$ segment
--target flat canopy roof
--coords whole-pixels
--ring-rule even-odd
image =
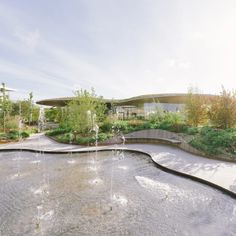
[[[109,105],[113,104],[121,106],[128,105],[136,106],[143,103],[150,103],[154,102],[158,103],[166,103],[181,104],[185,103],[188,94],[180,93],[172,93],[168,94],[151,94],[138,96],[124,99],[104,99],[105,103]],[[42,100],[35,102],[40,105],[53,106],[65,106],[71,101],[75,98],[73,97],[64,97],[60,98],[55,98]],[[213,97],[216,95],[205,94],[201,94],[201,96],[203,96],[207,98]]]
[[[17,90],[13,89],[7,87],[3,88],[2,84],[1,86],[0,84],[0,92],[3,92],[4,89],[6,89],[4,90],[8,92],[9,91],[15,91]]]

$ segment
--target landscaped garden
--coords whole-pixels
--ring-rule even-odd
[[[215,96],[207,100],[199,94],[197,90],[190,89],[188,93],[185,105],[183,110],[176,112],[166,112],[158,105],[155,111],[144,117],[130,117],[122,121],[115,112],[115,106],[108,109],[103,98],[96,95],[95,90],[87,91],[82,89],[77,91],[73,100],[63,107],[59,107],[45,108],[45,123],[50,122],[57,124],[57,128],[45,130],[47,136],[64,143],[79,144],[88,146],[95,145],[96,141],[99,143],[103,143],[112,138],[117,136],[121,137],[126,134],[136,131],[150,129],[158,129],[170,131],[178,134],[187,141],[190,145],[208,155],[227,155],[234,156],[236,153],[236,97],[234,92],[228,92],[223,87],[220,96]],[[33,103],[33,96],[32,92],[27,99],[13,102],[3,90],[1,102],[0,121],[1,124],[0,137],[1,142],[14,141],[28,137],[30,134],[38,131],[38,127],[39,107]]]
[[[99,125],[98,141],[102,142],[114,136],[121,136],[128,133],[141,130],[152,129],[160,129],[178,133],[194,147],[208,155],[216,155],[220,154],[227,155],[235,155],[236,149],[236,101],[235,94],[222,89],[222,94],[209,100],[203,99],[200,95],[196,95],[193,91],[189,91],[184,110],[177,112],[166,112],[158,106],[156,112],[151,114],[147,117],[136,118],[132,118],[125,120],[119,120],[116,115],[107,110],[102,99],[97,97],[93,91],[93,94],[82,90],[76,96],[74,101],[70,102],[66,107],[60,109],[47,111],[55,114],[53,119],[51,115],[52,120],[59,122],[59,127],[46,133],[48,136],[52,137],[61,142],[88,145],[93,145],[96,140],[94,129],[95,124]]]

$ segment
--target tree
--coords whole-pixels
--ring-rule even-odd
[[[62,109],[57,107],[53,107],[49,108],[46,108],[45,111],[45,116],[47,121],[52,122],[60,122],[62,120],[61,117],[61,113]]]
[[[1,93],[2,93],[0,97],[0,121],[1,125],[3,128],[3,132],[5,132],[5,129],[6,123],[9,118],[12,107],[12,103],[9,98],[8,94],[6,92],[6,88],[5,83],[2,83]]]
[[[236,91],[231,91],[233,92],[227,91],[222,85],[222,90],[220,96],[217,96],[211,99],[211,103],[209,112],[209,116],[211,123],[215,126],[219,128],[223,128],[223,129],[235,127],[236,125]]]
[[[28,124],[30,125],[32,121],[33,115],[33,94],[31,91],[29,94],[28,102],[29,106],[28,117]]]
[[[185,111],[187,122],[190,125],[192,125],[196,127],[201,124],[205,124],[208,120],[208,101],[205,97],[200,94],[198,89],[196,88],[190,88],[188,92],[188,93],[185,104]]]
[[[11,112],[11,115],[14,116],[19,116],[23,119],[24,123],[29,124],[29,125],[34,124],[38,121],[39,111],[39,107],[34,105],[33,102],[33,96],[32,92],[30,93],[29,94],[29,98],[26,100],[21,100],[13,103],[13,108]]]
[[[104,120],[105,119],[106,105],[102,97],[97,96],[94,90],[95,89],[91,89],[91,92],[82,89],[80,90],[75,92],[75,97],[67,106],[67,116],[68,124],[72,129],[74,131],[79,133],[84,134],[88,133],[92,128],[93,130],[94,125]]]

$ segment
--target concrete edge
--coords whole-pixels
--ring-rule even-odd
[[[63,151],[39,150],[35,149],[23,148],[18,148],[0,149],[0,152],[8,152],[23,151],[36,153],[57,154],[61,154],[82,153],[100,152],[111,151],[121,151],[132,152],[141,154],[149,156],[156,167],[161,170],[167,173],[174,174],[172,175],[183,177],[183,178],[192,180],[192,181],[200,183],[215,189],[225,194],[234,199],[236,199],[236,193],[233,192],[225,188],[204,179],[191,175],[178,171],[171,169],[160,164],[155,161],[154,160],[151,154],[141,150],[134,149],[130,149],[116,148],[113,147],[109,148],[101,148],[96,150],[92,149],[76,150],[67,151]]]

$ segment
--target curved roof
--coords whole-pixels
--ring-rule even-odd
[[[0,86],[0,92],[3,92],[5,90],[7,92],[11,91],[15,91],[17,90],[6,87],[2,88],[4,87],[1,85]]]
[[[124,105],[134,105],[136,106],[143,103],[150,103],[154,102],[167,103],[181,104],[185,103],[186,98],[188,94],[184,93],[171,93],[167,94],[150,94],[138,96],[133,97],[124,99],[104,99],[104,100],[108,105],[111,104],[123,106]],[[36,102],[37,104],[49,106],[65,106],[66,104],[74,99],[74,97],[64,97],[60,98],[56,98],[41,100]],[[202,94],[200,95],[209,98],[215,96],[215,95],[206,94]]]

